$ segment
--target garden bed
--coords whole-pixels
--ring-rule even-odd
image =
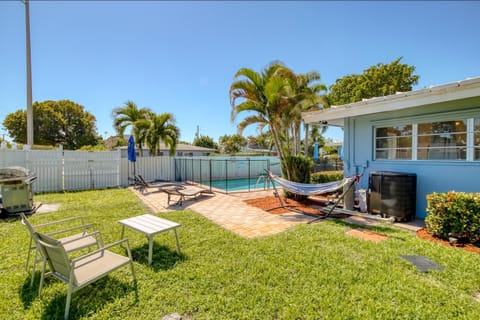
[[[247,204],[264,210],[271,214],[280,214],[292,212],[286,208],[279,207],[280,203],[278,198],[274,196],[269,196],[267,197],[244,200]],[[321,202],[308,199],[303,201],[297,201],[283,197],[282,198],[283,203],[297,210],[299,210],[311,215],[325,215],[318,208],[322,206]],[[424,227],[416,232],[416,235],[420,238],[428,241],[437,243],[448,247],[453,246],[448,241],[433,236],[427,232]],[[466,244],[468,245],[455,245],[455,247],[471,252],[480,253],[480,245]],[[333,214],[330,216],[337,218],[346,218],[350,215],[337,214]]]

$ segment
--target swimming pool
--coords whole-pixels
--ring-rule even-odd
[[[216,188],[227,192],[232,191],[247,191],[256,189],[271,188],[273,183],[270,181],[266,184],[264,178],[253,177],[249,179],[247,178],[239,179],[219,180],[215,180],[211,181],[211,185],[209,182],[202,182],[203,185],[211,186],[212,188]],[[276,182],[274,186],[279,186]]]

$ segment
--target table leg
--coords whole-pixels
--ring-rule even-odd
[[[123,224],[120,238],[121,241],[123,239],[125,227]]]
[[[152,263],[153,247],[153,237],[151,236],[146,238],[148,238],[149,245],[148,258],[148,264],[150,265]]]
[[[178,237],[176,229],[174,229],[174,231],[176,239],[177,248],[179,253],[181,253],[181,251]]]

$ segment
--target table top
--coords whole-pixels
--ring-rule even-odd
[[[117,221],[121,224],[148,235],[151,235],[179,227],[181,225],[175,222],[165,219],[149,214],[142,215],[133,217]]]

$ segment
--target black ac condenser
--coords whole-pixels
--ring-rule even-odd
[[[413,173],[409,173],[385,171],[374,172],[369,173],[369,179],[368,208],[368,212],[372,214],[379,214],[385,217],[394,217],[396,221],[410,221],[415,219],[416,203],[416,186],[417,176]]]

